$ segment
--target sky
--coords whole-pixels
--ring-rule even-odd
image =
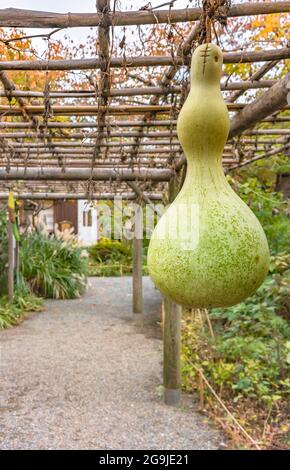
[[[0,8],[15,8],[31,10],[57,12],[61,13],[74,12],[78,12],[87,13],[96,11],[95,0],[49,0],[49,2],[41,2],[38,0],[0,0]],[[69,35],[75,42],[84,42],[85,39],[90,32],[89,28],[74,28],[62,31],[54,35],[54,39],[62,39],[65,35]],[[35,39],[33,43],[37,50],[41,53],[45,51],[46,47],[46,42],[42,39]],[[30,29],[26,28],[25,31],[28,35],[46,33],[52,30],[36,28]]]
[[[63,13],[72,12],[85,13],[96,12],[96,0],[50,0],[47,2],[41,2],[38,0],[0,0],[0,8],[15,8],[31,10],[55,12]],[[151,3],[147,0],[117,0],[117,9],[122,11],[127,10],[137,10],[149,3],[154,7],[161,5],[168,2],[168,0],[151,0]],[[76,43],[84,43],[87,37],[91,32],[89,28],[73,28],[61,31],[53,36],[55,40],[62,40],[66,34],[68,36]],[[173,8],[184,8],[188,6],[194,7],[198,4],[196,0],[175,0]],[[33,43],[40,55],[46,50],[46,42],[42,39],[35,39]],[[36,28],[38,29],[25,29],[25,31],[28,35],[35,34],[47,33],[52,30]],[[168,9],[168,5],[162,8]],[[111,0],[111,7],[113,4],[113,0]]]
[[[95,5],[97,0],[74,0],[72,3],[72,0],[50,0],[47,3],[48,7],[41,6],[39,0],[0,0],[0,4],[1,8],[18,8],[34,10],[66,12],[68,11],[75,12],[93,12],[96,10]],[[150,2],[146,0],[119,0],[118,3],[121,7],[117,8],[123,10],[132,9],[136,10]],[[184,8],[190,3],[195,6],[196,1],[176,0],[174,4],[174,8]],[[165,3],[169,0],[151,0],[152,7],[155,7],[163,3]],[[114,2],[111,0],[111,5]],[[131,6],[134,5],[134,8]]]
[[[0,0],[0,8],[15,8],[31,10],[57,12],[61,13],[74,12],[85,13],[96,12],[96,0],[50,0],[47,2],[41,2],[38,0]],[[150,3],[153,8],[169,1],[167,0],[151,0],[151,3],[147,0],[117,0],[117,9],[122,11],[127,10],[137,10]],[[64,35],[68,35],[77,43],[83,43],[90,32],[90,28],[70,28],[72,29],[62,31],[54,35],[54,39],[62,39]],[[197,6],[197,0],[175,0],[173,8],[185,8],[188,6],[193,7]],[[39,29],[25,29],[25,32],[29,35],[49,32],[51,30]],[[37,47],[38,51],[42,49],[44,52],[46,44],[43,39],[38,39],[33,42]],[[168,9],[167,5],[159,9]],[[113,4],[113,0],[111,0],[111,7]]]

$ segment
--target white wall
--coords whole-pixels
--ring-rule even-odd
[[[54,228],[54,214],[53,203],[49,201],[43,201],[43,203],[44,209],[40,211],[40,212],[36,218],[35,222],[38,227],[45,227],[48,231],[53,232]]]
[[[86,245],[91,245],[97,243],[97,211],[95,208],[91,207],[87,200],[78,200],[78,236],[81,241]],[[83,225],[83,212],[92,210],[92,226],[88,227]]]

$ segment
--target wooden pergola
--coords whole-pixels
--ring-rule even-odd
[[[221,19],[290,12],[290,1],[240,3],[228,7],[226,2],[203,1],[203,8],[188,8],[175,10],[169,1],[167,9],[148,8],[143,10],[122,12],[115,10],[109,0],[97,0],[97,13],[73,13],[61,14],[48,12],[21,10],[11,8],[0,10],[0,27],[65,29],[75,27],[98,27],[98,56],[93,58],[56,60],[21,60],[0,62],[0,79],[2,86],[0,93],[0,199],[7,199],[9,188],[18,188],[18,197],[25,199],[112,199],[118,195],[128,200],[135,199],[148,203],[166,199],[171,201],[182,183],[186,169],[186,160],[177,138],[176,127],[177,116],[186,96],[189,86],[182,86],[174,80],[181,70],[187,70],[194,49],[202,39],[205,16],[211,13],[217,22]],[[224,52],[224,64],[262,63],[248,79],[224,80],[221,85],[231,117],[230,135],[223,154],[224,168],[228,172],[257,160],[281,154],[290,154],[290,117],[287,96],[290,85],[290,73],[278,79],[265,79],[267,73],[290,57],[290,44],[286,41],[283,47],[255,50]],[[110,32],[112,28],[140,25],[172,25],[180,22],[190,24],[189,34],[183,38],[173,54],[166,56],[111,56]],[[19,90],[6,72],[17,70],[31,72],[99,70],[98,85],[89,89]],[[175,341],[165,341],[166,356],[165,387],[168,391],[168,404],[179,399],[169,391],[180,390],[178,358],[178,334]],[[142,266],[141,253],[142,243],[137,237],[134,241],[134,272],[133,309],[135,313],[142,313]],[[172,322],[166,323],[165,332],[172,338],[178,329],[180,313],[176,307],[166,304]],[[116,69],[127,71],[134,86],[114,86],[112,71]],[[140,69],[162,68],[162,74],[157,83],[140,77]],[[261,90],[257,98],[252,92],[245,103],[240,100],[244,92]],[[55,118],[65,116],[69,118],[61,121]],[[214,4],[213,11],[207,9]],[[51,113],[47,118],[48,106]]]

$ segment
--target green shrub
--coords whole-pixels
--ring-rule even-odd
[[[131,246],[120,241],[107,239],[103,237],[100,241],[88,249],[91,256],[95,261],[101,262],[105,262],[109,261],[113,264],[115,262],[127,260],[128,262],[132,262],[132,251]]]
[[[90,255],[89,264],[89,274],[92,276],[113,276],[132,275],[132,247],[131,243],[103,238],[99,242],[88,249]],[[146,263],[147,247],[143,245],[143,274],[147,276],[148,272]]]
[[[289,201],[286,200],[281,193],[272,191],[271,187],[265,187],[255,176],[242,183],[230,178],[230,181],[241,198],[250,206],[262,225],[267,237],[271,253],[275,255],[281,252],[289,251],[289,234],[290,230],[289,207]]]
[[[79,297],[84,290],[86,285],[87,267],[87,259],[83,255],[83,250],[69,243],[59,240],[54,237],[49,237],[37,232],[25,237],[22,242],[20,253],[20,271],[33,292],[46,298],[50,298],[63,299]]]
[[[209,314],[216,339],[212,338],[206,324],[201,327],[196,328],[190,318],[185,319],[183,325],[183,360],[184,382],[186,388],[192,388],[192,381],[197,381],[197,373],[192,364],[202,369],[209,381],[221,395],[226,397],[231,396],[235,401],[244,398],[253,398],[258,403],[266,403],[270,405],[280,400],[285,400],[290,391],[289,371],[290,373],[289,352],[290,329],[287,321],[278,314],[288,311],[289,301],[289,290],[290,258],[286,255],[279,255],[272,260],[271,267],[271,272],[265,282],[255,294],[238,305],[225,309],[213,309]]]
[[[6,328],[17,324],[21,322],[26,312],[32,312],[41,311],[43,307],[43,301],[32,293],[30,291],[24,281],[22,277],[20,276],[18,283],[15,289],[14,299],[10,302],[7,296],[2,296],[0,299],[0,328]]]
[[[130,245],[121,241],[102,238],[97,243],[88,249],[90,255],[89,268],[91,276],[120,276],[132,273],[132,250]]]

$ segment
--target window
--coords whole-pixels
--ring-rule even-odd
[[[89,211],[83,211],[83,226],[86,227],[92,227],[92,210],[87,210]]]

